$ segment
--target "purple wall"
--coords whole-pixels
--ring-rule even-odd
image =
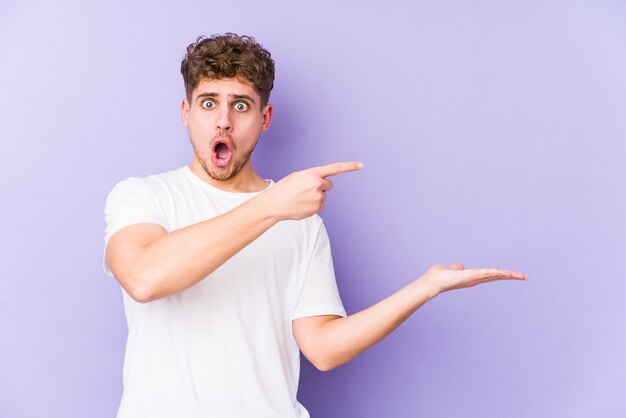
[[[280,2],[100,2],[39,2],[11,0],[0,4],[1,215],[0,222],[0,417],[97,418],[114,417],[119,401],[126,329],[119,286],[101,271],[104,199],[117,180],[179,167],[190,162],[191,148],[178,111],[184,88],[178,70],[184,47],[198,35],[231,31],[254,34],[273,54],[278,68],[274,94],[275,120],[258,149],[255,165],[264,176],[278,179],[292,171],[339,160],[362,160],[366,169],[339,177],[323,214],[331,237],[340,291],[349,314],[365,308],[422,274],[432,264],[459,261],[469,266],[494,266],[520,270],[531,276],[528,283],[498,283],[447,293],[422,308],[395,333],[352,363],[325,374],[303,365],[300,398],[315,418],[352,417],[534,417],[625,417],[626,411],[626,316],[624,268],[626,257],[626,3],[617,1],[424,1],[340,6],[331,1],[285,5]]]

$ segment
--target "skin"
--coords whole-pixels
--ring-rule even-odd
[[[260,97],[250,84],[242,83],[234,78],[212,80],[202,80],[192,93],[191,102],[184,98],[182,104],[182,122],[188,129],[194,152],[193,160],[189,168],[200,178],[216,187],[233,192],[247,192],[260,191],[267,187],[267,183],[253,170],[250,157],[261,133],[269,128],[272,115],[272,107],[270,103],[260,108]],[[212,163],[211,155],[214,144],[219,141],[228,142],[231,146],[233,156],[230,164],[225,167],[220,167]]]
[[[507,270],[493,269],[466,269],[459,262],[448,266],[440,265],[433,266],[422,276],[380,302],[362,311],[346,317],[330,316],[332,315],[302,318],[293,321],[294,336],[303,353],[319,370],[328,371],[348,362],[381,340],[405,321],[422,305],[443,292],[472,286],[498,280],[529,280],[524,274]]]
[[[159,225],[144,223],[131,225],[115,233],[107,245],[106,256],[114,275],[130,296],[141,304],[178,293],[199,282],[278,222],[304,219],[320,211],[333,184],[327,177],[361,169],[364,164],[357,162],[340,162],[291,173],[266,191],[267,183],[253,170],[250,157],[261,133],[270,127],[273,107],[269,104],[262,107],[260,97],[251,85],[233,78],[212,80],[202,80],[192,93],[191,101],[184,99],[181,106],[183,123],[188,129],[194,152],[190,170],[212,186],[231,192],[249,192],[264,191],[233,210],[216,217],[169,233]],[[467,269],[460,263],[449,265],[434,265],[423,275],[392,295],[367,309],[346,317],[327,315],[299,318],[292,321],[293,335],[301,351],[320,370],[330,370],[349,361],[388,335],[425,303],[444,292],[498,280],[529,280],[523,273],[497,269]],[[228,164],[221,166],[213,162],[212,154],[215,141],[226,141],[231,145],[232,156]]]

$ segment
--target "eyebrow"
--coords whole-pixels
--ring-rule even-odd
[[[196,102],[197,101],[203,98],[212,98],[217,97],[220,95],[218,93],[214,92],[202,92],[204,93],[200,93],[196,98]],[[252,104],[256,104],[255,100],[250,96],[245,94],[240,95],[234,94],[228,96],[238,100],[244,99],[254,103]]]

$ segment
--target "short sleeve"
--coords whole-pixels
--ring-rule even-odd
[[[106,246],[110,238],[114,233],[123,228],[130,225],[140,223],[152,223],[160,225],[167,228],[157,197],[150,189],[143,179],[138,177],[132,177],[116,184],[107,197],[104,210],[105,222],[104,250],[103,261],[104,270],[107,275],[113,276],[109,266],[106,261]]]
[[[304,280],[303,288],[297,303],[292,319],[303,317],[322,315],[330,315],[347,316],[341,301],[336,282],[329,240],[326,230],[322,222],[321,223]]]

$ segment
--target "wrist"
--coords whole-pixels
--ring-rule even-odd
[[[430,278],[428,275],[423,275],[417,280],[413,283],[415,286],[417,291],[422,297],[425,296],[430,300],[439,295],[442,291]]]
[[[278,223],[280,221],[284,220],[277,209],[279,207],[275,203],[272,197],[271,189],[259,194],[253,200],[255,201],[257,213],[265,220],[272,222],[272,224]]]

